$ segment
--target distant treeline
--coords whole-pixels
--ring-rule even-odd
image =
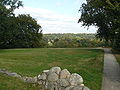
[[[102,40],[101,42],[101,40],[96,38],[96,34],[84,34],[86,33],[82,34],[74,34],[72,33],[62,34],[58,33],[60,34],[45,34],[44,33],[43,38],[41,42],[42,46],[45,47],[60,48],[72,48],[87,47],[103,47],[110,46],[106,44],[105,41],[106,40]]]
[[[44,36],[50,39],[56,39],[65,37],[74,38],[82,38],[91,39],[95,39],[96,34],[90,34],[82,33],[84,34],[78,33],[79,34],[69,33],[57,33],[59,34],[54,33],[52,34],[44,34]]]

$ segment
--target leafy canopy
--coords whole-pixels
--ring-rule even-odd
[[[18,7],[23,6],[22,2],[18,0],[0,0],[0,22],[3,22],[1,23],[0,24],[0,48],[22,48],[39,47],[40,45],[40,41],[42,36],[42,32],[38,31],[42,28],[41,27],[39,24],[36,23],[38,22],[29,15],[19,15],[16,17],[14,13],[14,10],[20,8]]]
[[[82,22],[83,24],[83,26],[88,26],[88,27],[92,25],[97,26],[98,28],[97,33],[97,37],[102,38],[100,39],[105,39],[107,41],[111,41],[111,42],[115,44],[113,45],[117,45],[117,48],[119,44],[120,46],[120,0],[87,0],[87,1],[86,5],[84,2],[82,5],[80,9],[81,13],[82,13],[80,18],[78,22]]]

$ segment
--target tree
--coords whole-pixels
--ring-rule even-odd
[[[0,48],[23,48],[36,47],[40,47],[40,40],[42,36],[42,30],[40,30],[41,28],[41,26],[36,23],[38,22],[29,15],[19,15],[16,17],[14,13],[13,13],[15,9],[20,8],[18,7],[22,6],[22,2],[18,0],[0,0],[0,22],[3,22],[1,23],[0,24]],[[7,7],[8,5],[9,7],[9,8]]]
[[[17,29],[15,30],[18,30],[15,34],[14,36],[16,40],[15,43],[18,45],[16,46],[23,47],[39,47],[40,45],[40,41],[42,37],[42,33],[41,29],[40,31],[41,27],[38,23],[37,25],[37,21],[29,15],[22,14],[22,15],[17,16],[16,23],[17,21],[16,25],[17,23]]]
[[[106,41],[110,41],[115,44],[117,48],[119,47],[120,43],[120,25],[119,27],[120,23],[120,0],[87,0],[87,4],[83,3],[80,10],[81,12],[82,13],[80,18],[78,22],[82,22],[83,24],[83,26],[88,26],[93,25],[98,27],[97,33],[97,37],[102,38],[100,39],[105,39]]]
[[[15,24],[13,20],[15,19],[15,17],[13,13],[13,11],[17,8],[19,8],[19,6],[22,6],[22,2],[17,0],[0,0],[0,23],[1,21],[0,26],[0,48],[10,47],[8,46],[9,42],[10,40],[11,42],[11,39],[12,35],[10,34],[12,34],[11,31],[11,29],[12,31],[14,27],[15,29],[15,26],[12,26]],[[7,7],[8,5],[9,7],[10,8]]]
[[[13,16],[15,14],[13,13],[15,9],[19,8],[20,6],[23,6],[22,1],[19,1],[19,0],[0,0],[0,16],[6,16],[9,17],[9,16]],[[7,6],[8,6],[8,7]],[[7,8],[6,7],[7,7]]]

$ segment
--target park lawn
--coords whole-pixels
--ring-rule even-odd
[[[119,64],[120,64],[120,51],[114,50],[112,50]]]
[[[91,49],[56,49],[39,48],[35,49],[14,49],[4,50],[0,50],[0,68],[3,69],[3,68],[13,72],[17,72],[19,74],[23,76],[35,76],[42,72],[43,70],[48,69],[49,69],[54,66],[58,66],[62,68],[62,69],[66,68],[67,69],[72,73],[76,73],[80,74],[83,78],[84,80],[84,84],[90,88],[92,90],[101,90],[102,77],[103,67],[103,54],[104,56],[103,50]],[[13,89],[16,90],[21,90],[22,87],[26,87],[28,88],[24,90],[29,90],[29,86],[31,85],[25,86],[25,84],[23,82],[15,78],[11,78],[6,76],[2,76],[0,75],[0,84],[2,83],[7,86],[5,87],[13,88],[14,86],[14,84],[11,85],[11,81],[13,80],[17,82],[19,82],[19,81],[23,84],[19,84],[17,89]],[[30,89],[35,88],[31,86]],[[35,90],[39,90],[37,89],[32,89]],[[9,78],[10,81],[7,80]],[[5,89],[4,89],[2,90],[7,90]],[[1,85],[0,88],[2,87]],[[7,85],[6,82],[7,81]],[[2,80],[1,78],[2,77]]]

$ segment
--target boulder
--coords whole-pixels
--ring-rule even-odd
[[[61,71],[60,74],[60,79],[63,79],[71,77],[70,76],[70,72],[66,69],[65,69]]]
[[[65,79],[59,79],[57,82],[60,86],[65,87],[69,86],[71,84]]]
[[[55,73],[50,73],[48,76],[48,81],[53,82],[57,81],[59,78],[59,76]]]
[[[83,78],[78,74],[74,73],[70,76],[69,80],[70,84],[74,86],[79,85],[83,83]]]
[[[59,75],[59,74],[61,70],[61,68],[59,67],[52,67],[49,71],[49,73],[55,73]]]

